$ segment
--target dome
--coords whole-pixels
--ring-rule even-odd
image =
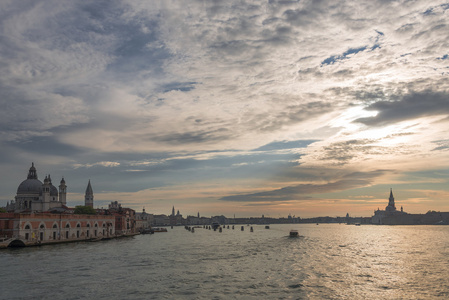
[[[58,191],[56,187],[52,185],[50,185],[50,196],[58,196]]]
[[[39,195],[39,194],[41,191],[42,186],[42,182],[40,180],[36,179],[26,179],[20,184],[17,190],[17,194],[35,194]]]

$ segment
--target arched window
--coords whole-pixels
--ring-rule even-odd
[[[41,229],[45,229],[45,228],[44,224],[41,224],[39,228]]]
[[[26,230],[32,229],[29,227],[31,226],[27,224],[25,227]]]
[[[65,227],[68,228],[70,228],[70,226],[68,222]]]
[[[53,226],[54,229],[58,227],[57,226],[55,223]]]

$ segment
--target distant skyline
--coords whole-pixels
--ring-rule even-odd
[[[82,204],[87,183],[91,180],[95,207],[106,207],[112,201],[119,201],[124,206],[157,214],[170,214],[173,206],[184,215],[266,216],[273,217],[292,215],[306,218],[317,216],[371,216],[377,208],[384,209],[392,187],[397,207],[411,213],[424,213],[428,210],[449,211],[449,3],[441,1],[147,1],[1,1],[0,6],[0,172],[0,206],[13,199],[18,186],[34,161],[40,181],[50,173],[55,186],[64,175],[67,185],[69,207]]]

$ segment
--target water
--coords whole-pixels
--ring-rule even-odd
[[[243,232],[238,225],[235,230],[225,228],[222,233],[197,228],[194,234],[181,227],[177,227],[167,232],[93,243],[89,242],[16,249],[0,250],[0,298],[5,299],[369,299],[449,299],[449,226],[354,226],[334,224],[296,224],[292,225],[271,225],[268,230],[256,225],[252,234],[247,226]],[[289,229],[298,229],[300,238],[288,238]]]

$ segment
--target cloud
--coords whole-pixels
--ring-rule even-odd
[[[316,141],[314,140],[298,140],[296,141],[286,141],[272,142],[266,145],[265,145],[253,150],[254,151],[269,151],[278,150],[291,149],[304,148],[308,145]]]
[[[449,94],[440,92],[425,91],[427,92],[410,93],[401,97],[396,101],[379,101],[372,104],[365,108],[366,110],[379,112],[375,117],[361,118],[354,121],[359,122],[369,126],[381,126],[403,121],[428,116],[449,115]]]
[[[274,190],[249,194],[226,196],[219,199],[225,201],[248,202],[270,202],[296,200],[309,200],[314,198],[309,195],[312,194],[321,194],[363,187],[370,185],[376,177],[383,175],[385,171],[383,169],[371,172],[358,172],[345,175],[339,180],[334,181],[323,184],[300,184],[292,186],[289,186]]]
[[[116,162],[106,161],[102,161],[100,162],[99,162],[87,164],[81,165],[83,164],[76,164],[75,163],[74,168],[79,168],[83,167],[86,168],[90,168],[94,166],[111,167],[116,167],[120,166],[120,163]]]

